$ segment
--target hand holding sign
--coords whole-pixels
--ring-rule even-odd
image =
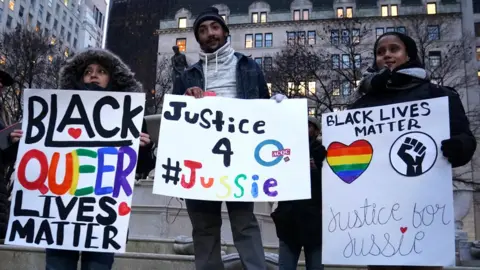
[[[23,134],[23,131],[21,130],[15,129],[17,130],[15,130],[10,134],[11,142],[13,143],[17,143],[19,141]]]

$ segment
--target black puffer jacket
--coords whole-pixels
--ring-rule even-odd
[[[66,62],[60,72],[60,89],[83,90],[82,78],[85,68],[92,63],[97,63],[110,71],[110,76],[112,80],[110,83],[110,91],[127,92],[143,92],[143,88],[140,82],[135,79],[134,74],[126,64],[117,56],[107,50],[91,48],[77,54]],[[140,147],[138,157],[137,174],[147,174],[155,167],[155,158],[152,151],[153,143],[144,147]],[[142,133],[148,133],[146,122],[144,119],[142,129]]]
[[[310,143],[310,157],[314,159],[317,169],[311,169],[311,199],[307,200],[285,201],[279,202],[276,210],[271,215],[276,227],[277,237],[282,241],[288,244],[305,246],[306,245],[321,245],[322,241],[322,181],[321,170],[323,161],[325,157],[324,149],[320,141],[315,140]]]
[[[461,155],[457,159],[452,161],[452,167],[458,167],[467,164],[471,159],[476,149],[477,144],[475,138],[470,129],[470,125],[459,95],[453,88],[439,86],[430,82],[424,69],[417,67],[410,68],[406,68],[398,70],[392,72],[390,79],[383,89],[372,89],[371,84],[372,78],[377,74],[373,71],[365,75],[359,86],[359,92],[365,94],[351,105],[348,109],[355,109],[421,100],[442,97],[449,97],[450,129],[451,137],[454,136],[462,141]]]

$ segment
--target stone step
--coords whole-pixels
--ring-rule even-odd
[[[194,270],[193,256],[156,254],[140,253],[134,253],[128,252],[123,254],[117,254],[113,268],[113,270]],[[0,245],[0,259],[2,266],[1,270],[14,270],[18,269],[41,270],[45,270],[45,255],[43,249],[17,247],[13,246]],[[326,265],[325,270],[365,270],[366,266],[346,266],[334,265],[336,266]],[[480,267],[446,267],[445,270],[480,270]],[[229,264],[228,270],[241,270],[241,267],[237,267],[240,261],[236,260]],[[269,270],[277,269],[278,267],[273,263],[269,261]],[[305,269],[303,261],[300,260],[298,269],[302,270]]]
[[[122,254],[116,254],[115,262],[113,266],[113,270],[129,270],[133,269],[140,270],[194,270],[194,256],[182,255],[160,254],[127,252]],[[2,270],[26,269],[33,270],[41,270],[45,269],[45,256],[44,249],[19,247],[13,246],[0,245],[0,260],[2,263]],[[237,256],[228,256],[224,262],[227,270],[241,269],[240,261]],[[273,270],[278,268],[276,259],[267,259],[268,270]],[[300,262],[299,269],[303,269],[304,262]]]
[[[136,253],[144,253],[167,254],[177,254],[174,250],[175,239],[164,239],[134,238],[130,237],[128,241],[126,251]],[[273,253],[278,254],[278,246],[270,245],[265,245],[264,249],[266,253]],[[233,243],[226,243],[226,254],[238,253]],[[300,260],[304,260],[303,254],[302,252]]]
[[[155,238],[153,239],[166,238],[173,239],[180,235],[185,235],[190,236],[192,232],[191,223],[187,212],[184,206],[177,205],[168,207],[147,205],[133,205],[131,213],[129,226],[131,238]],[[270,215],[257,213],[256,215],[262,234],[263,245],[278,245],[278,239],[276,235],[275,226]],[[227,243],[233,243],[233,239],[227,211],[222,211],[222,225],[221,236]]]

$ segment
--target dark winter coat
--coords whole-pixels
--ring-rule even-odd
[[[95,63],[99,64],[109,71],[111,80],[109,85],[110,91],[127,92],[143,92],[143,86],[134,78],[134,74],[130,69],[120,58],[107,50],[90,48],[76,55],[67,61],[60,71],[60,89],[75,90],[81,90],[85,89],[82,82],[82,78],[84,71],[88,65]],[[137,174],[147,174],[155,167],[155,159],[152,151],[153,143],[144,147],[140,147],[138,157]],[[148,133],[146,121],[143,119],[142,133]]]
[[[321,170],[323,161],[325,157],[325,153],[321,151],[322,145],[320,141],[315,140],[310,143],[310,157],[313,158],[316,168],[311,168],[311,199],[307,200],[283,201],[278,203],[278,207],[271,215],[276,227],[277,237],[282,241],[289,245],[322,245],[322,182]]]
[[[237,52],[234,54],[238,59],[236,74],[237,92],[237,98],[244,99],[268,99],[270,96],[266,82],[262,71],[258,64],[251,58]],[[199,61],[185,70],[181,77],[176,80],[174,84],[174,88],[172,94],[179,95],[183,95],[189,87],[198,87],[204,90],[204,85],[203,62]]]
[[[462,146],[460,157],[452,161],[452,167],[458,167],[467,164],[471,159],[476,149],[476,140],[470,129],[470,125],[459,95],[453,88],[436,85],[431,83],[424,69],[416,67],[417,68],[405,68],[393,72],[388,82],[383,89],[373,89],[371,86],[372,80],[376,74],[373,70],[365,75],[360,84],[358,91],[365,94],[351,105],[348,109],[357,109],[406,102],[442,97],[448,97],[449,101],[450,125],[450,133],[451,137],[460,138]]]
[[[19,143],[11,143],[9,136],[8,143],[9,141],[9,146],[2,150],[0,150],[0,238],[4,238],[7,229],[8,223],[10,205],[9,201],[10,193],[8,186],[11,176],[13,172],[13,167],[16,161]],[[7,128],[0,119],[0,131]]]

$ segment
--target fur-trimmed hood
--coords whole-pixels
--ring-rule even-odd
[[[64,64],[60,71],[60,89],[83,90],[78,88],[84,71],[87,66],[93,63],[98,63],[108,70],[109,70],[111,79],[112,91],[133,92],[143,92],[142,84],[134,78],[134,74],[130,69],[119,57],[107,50],[103,49],[96,49],[90,48],[75,55]]]

